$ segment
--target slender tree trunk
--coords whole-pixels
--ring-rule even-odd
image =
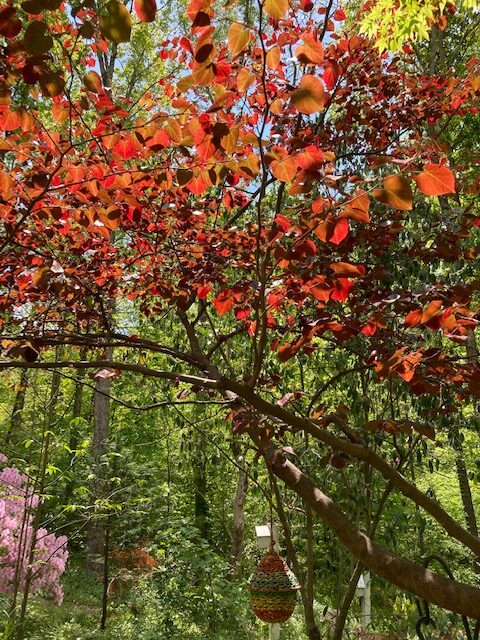
[[[465,519],[467,528],[472,535],[478,536],[478,529],[476,515],[472,497],[471,489],[464,457],[463,446],[458,440],[455,448],[456,458],[455,462],[458,481]],[[455,440],[459,435],[458,430],[455,425],[454,430],[453,439]]]
[[[343,633],[349,611],[355,595],[356,589],[363,567],[363,565],[357,560],[355,564],[340,606],[338,611],[332,640],[342,640]],[[387,500],[392,490],[392,484],[388,483],[383,492],[376,510],[372,518],[370,518],[369,526],[367,530],[369,537],[373,539],[381,519],[382,514]]]
[[[78,379],[75,385],[72,415],[73,420],[82,416],[82,408],[84,387],[83,380],[85,376],[85,370],[80,370],[77,377]],[[73,467],[78,446],[78,428],[74,422],[70,432],[69,447],[71,452],[70,457],[69,467]],[[74,484],[73,480],[67,482],[65,490],[65,502],[68,502],[73,491]]]
[[[206,438],[204,433],[198,433],[197,444],[192,461],[194,484],[194,495],[195,523],[201,535],[205,540],[209,540],[210,530],[210,511],[207,496],[208,490],[207,473],[206,469],[207,463],[207,448]]]
[[[305,621],[308,638],[311,640],[320,640],[321,636],[315,621],[314,612],[314,580],[315,576],[314,569],[314,534],[313,527],[314,523],[312,510],[310,506],[305,503],[306,521],[306,569],[305,592],[305,600],[304,604],[305,616]]]
[[[290,526],[283,506],[283,502],[276,478],[272,475],[272,484],[275,495],[277,507],[277,512],[284,535],[287,554],[287,559],[301,585],[300,591],[304,613],[305,625],[306,630],[309,640],[321,640],[321,635],[315,620],[313,605],[313,596],[309,598],[307,592],[307,581],[313,585],[313,578],[305,577],[300,565],[291,534]]]
[[[109,524],[107,520],[104,538],[103,561],[103,582],[102,605],[102,611],[100,625],[100,629],[104,630],[106,628],[106,624],[108,612],[108,596],[109,574]]]
[[[50,432],[54,425],[56,409],[60,390],[60,383],[61,379],[59,371],[55,371],[52,375],[51,387],[46,421],[43,433],[40,466],[35,491],[39,498],[39,501],[33,517],[31,539],[29,542],[25,560],[22,558],[22,562],[26,561],[28,562],[23,590],[17,629],[17,636],[18,640],[22,640],[24,636],[24,626],[31,583],[34,575],[35,555],[35,549],[37,541],[37,535],[43,519],[43,507],[42,498],[45,488],[46,470],[48,462],[50,440],[51,436]]]
[[[110,423],[110,401],[111,377],[97,377],[93,397],[93,439],[91,453],[93,481],[92,482],[92,496],[94,502],[106,498],[108,487],[107,488],[108,479],[104,465],[104,455],[106,454]],[[91,571],[102,572],[105,541],[105,522],[102,514],[94,514],[88,523],[87,538],[87,549],[86,568]],[[109,353],[107,359],[111,358],[113,354]]]
[[[9,444],[13,438],[17,437],[21,429],[23,420],[23,415],[22,413],[24,409],[27,389],[29,381],[27,369],[22,369],[11,414],[10,423],[7,431],[5,440],[6,444]]]
[[[230,557],[229,578],[232,581],[237,575],[241,558],[243,551],[245,520],[244,509],[248,485],[248,478],[246,472],[242,469],[238,469],[237,487],[233,503],[233,522],[232,541]]]
[[[332,640],[342,640],[344,628],[346,623],[348,614],[355,595],[356,588],[362,571],[362,567],[361,563],[357,561],[354,566],[354,568],[348,583],[346,591],[345,591],[341,605],[338,610]]]

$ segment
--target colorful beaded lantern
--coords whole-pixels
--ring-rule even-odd
[[[296,593],[300,586],[295,576],[291,571],[286,563],[271,547],[263,557],[248,582],[247,587],[250,591],[250,604],[255,615],[263,621],[271,623],[282,623],[289,619],[293,613],[296,603]]]

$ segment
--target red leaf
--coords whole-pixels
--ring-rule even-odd
[[[234,305],[234,299],[233,294],[231,290],[228,289],[223,291],[219,292],[213,301],[213,303],[219,315],[225,315],[228,311],[232,309]]]
[[[152,149],[155,151],[166,147],[170,144],[170,140],[164,130],[160,129],[159,128],[153,136],[146,144],[147,147]]]
[[[404,325],[407,327],[412,327],[416,326],[421,323],[422,317],[422,313],[423,313],[421,309],[417,309],[415,310],[410,312],[406,317],[404,321]]]
[[[113,149],[121,158],[126,160],[132,158],[135,154],[137,150],[131,136],[122,139],[116,143]]]
[[[197,290],[197,296],[199,299],[203,299],[207,297],[211,289],[210,285],[206,285],[199,287]]]
[[[375,323],[371,322],[367,322],[361,329],[361,333],[368,336],[371,336],[375,334],[377,329],[377,325]]]
[[[334,62],[332,62],[329,67],[326,68],[323,75],[323,79],[328,90],[332,90],[335,86],[337,82],[339,77],[340,71],[338,64]]]
[[[334,281],[334,289],[331,295],[331,299],[343,302],[347,300],[350,291],[353,286],[352,282],[345,278],[340,278]]]
[[[290,343],[283,345],[278,349],[277,354],[278,358],[280,362],[285,362],[294,357],[299,350],[302,345],[297,342],[292,344]]]
[[[334,231],[332,235],[328,241],[338,245],[346,238],[349,232],[349,224],[347,219],[341,219],[336,223]]]
[[[134,0],[134,8],[137,15],[140,21],[145,22],[154,22],[157,8],[156,7],[156,0]]]

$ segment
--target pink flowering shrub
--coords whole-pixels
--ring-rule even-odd
[[[0,592],[8,594],[13,592],[17,575],[20,593],[24,589],[28,568],[30,551],[34,536],[33,523],[34,513],[39,504],[39,499],[29,485],[27,476],[21,474],[16,468],[4,466],[7,461],[6,457],[0,453]],[[52,594],[57,604],[61,604],[63,600],[63,592],[59,579],[65,569],[68,553],[66,547],[68,539],[64,536],[57,537],[43,528],[39,528],[36,534],[32,565],[32,578],[30,584],[30,593],[41,590]]]

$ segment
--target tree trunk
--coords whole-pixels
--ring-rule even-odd
[[[195,519],[195,524],[201,535],[205,540],[209,540],[210,530],[210,511],[207,496],[208,488],[206,468],[207,459],[206,442],[206,438],[204,432],[199,432],[198,435],[195,452],[192,461],[194,484],[194,497]]]
[[[476,515],[471,493],[471,489],[468,477],[467,470],[464,459],[463,448],[460,442],[456,448],[456,458],[455,462],[457,475],[466,524],[469,532],[478,537],[478,529]]]
[[[458,427],[455,423],[451,425],[450,432],[453,446],[456,456],[455,464],[464,514],[467,528],[472,535],[478,537],[478,527],[476,515],[471,493],[471,489],[465,462],[463,447]],[[474,331],[470,329],[467,336],[466,353],[467,351],[467,361],[474,366],[478,363],[478,351],[476,343]]]
[[[108,474],[106,473],[103,458],[107,450],[107,445],[109,434],[111,377],[97,377],[93,397],[93,439],[91,453],[93,479],[92,484],[92,497],[94,502],[101,500],[106,497],[107,493]],[[94,513],[88,524],[87,537],[87,548],[86,569],[97,573],[103,571],[103,556],[105,545],[105,522],[103,513]],[[106,356],[111,358],[111,353]]]
[[[26,394],[29,381],[27,369],[22,369],[21,372],[19,384],[16,393],[11,415],[9,427],[7,431],[5,440],[6,444],[9,444],[13,438],[18,437],[22,425],[23,419],[22,413],[25,405]]]
[[[304,613],[305,625],[306,632],[309,640],[321,640],[321,635],[315,621],[313,605],[313,596],[309,598],[307,592],[307,582],[311,582],[313,595],[313,578],[305,578],[304,573],[301,569],[298,558],[292,538],[290,526],[284,509],[282,497],[276,479],[272,475],[272,484],[275,495],[277,507],[277,511],[284,535],[287,554],[287,559],[301,585],[300,591]],[[307,572],[308,570],[308,560],[307,562]],[[311,567],[313,571],[313,562]]]
[[[233,523],[232,540],[230,558],[230,564],[228,577],[231,581],[237,576],[239,565],[243,550],[244,534],[245,523],[244,508],[248,485],[248,478],[246,472],[242,469],[238,469],[238,475],[237,486],[233,504]]]
[[[35,491],[40,499],[36,508],[32,523],[32,530],[31,539],[25,557],[28,563],[20,608],[17,631],[17,636],[18,640],[22,640],[24,635],[24,626],[31,583],[34,575],[35,555],[35,549],[37,542],[37,535],[43,519],[43,505],[42,498],[45,488],[46,471],[48,462],[50,440],[51,436],[50,432],[54,426],[56,409],[60,390],[60,371],[56,371],[52,374],[52,378],[49,401],[47,407],[47,414],[42,438],[42,442],[40,466],[35,487]],[[57,359],[61,359],[61,355],[57,353]],[[24,562],[22,557],[19,562]],[[20,549],[18,553],[23,553]]]
[[[83,379],[85,375],[85,371],[83,370],[78,372],[77,380],[75,384],[73,408],[72,413],[72,419],[74,420],[82,416],[83,391],[84,391]],[[76,424],[71,427],[69,445],[70,451],[70,457],[69,468],[71,468],[74,464],[76,453],[78,446],[78,432]],[[68,502],[73,491],[74,484],[73,480],[69,480],[66,485],[65,492],[65,502]],[[82,356],[84,355],[82,351]]]
[[[306,569],[305,592],[305,600],[304,605],[306,629],[309,640],[321,640],[320,633],[315,621],[314,610],[314,580],[315,576],[314,569],[314,547],[313,524],[313,515],[312,510],[308,504],[305,505],[306,517]]]
[[[361,563],[357,561],[355,565],[347,586],[340,608],[339,608],[335,622],[335,626],[332,640],[342,640],[344,629],[351,604],[355,595],[356,588],[362,571],[362,567]]]

